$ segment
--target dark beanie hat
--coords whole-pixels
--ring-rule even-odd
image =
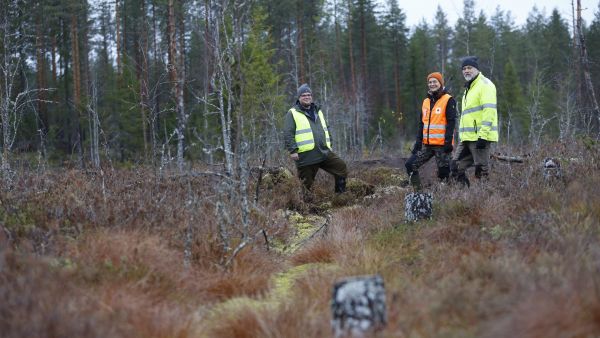
[[[462,64],[461,68],[463,68],[466,66],[471,66],[475,68],[479,69],[478,60],[479,59],[475,56],[467,56],[462,59]]]
[[[309,86],[305,83],[300,86],[297,91],[297,97],[300,97],[302,94],[307,93],[311,93],[312,95],[312,92]]]

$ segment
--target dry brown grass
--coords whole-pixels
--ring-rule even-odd
[[[329,263],[333,262],[335,256],[336,248],[329,241],[325,239],[320,238],[308,244],[297,252],[292,255],[289,260],[295,266],[304,264],[315,263]]]
[[[214,206],[215,178],[159,177],[147,170],[119,170],[100,173],[71,170],[40,175],[21,173],[12,189],[0,188],[0,300],[0,331],[3,337],[66,336],[89,337],[325,337],[331,334],[329,325],[331,288],[336,279],[352,275],[381,273],[386,284],[389,322],[381,337],[591,337],[600,335],[600,291],[598,275],[600,256],[600,149],[580,146],[542,148],[521,165],[494,162],[489,182],[474,182],[470,189],[438,184],[424,172],[425,185],[434,195],[434,219],[413,223],[404,223],[402,191],[367,203],[331,209],[331,220],[326,232],[303,245],[296,253],[285,255],[266,250],[262,238],[240,252],[228,269],[221,266],[224,252],[218,234]],[[253,228],[265,228],[271,240],[291,234],[280,207],[308,213],[311,208],[302,202],[297,179],[261,191],[259,206],[250,216]],[[363,166],[351,168],[351,172],[377,187],[400,179],[386,175],[397,171]],[[543,180],[540,163],[546,155],[564,159],[565,178],[548,183]],[[274,277],[289,267],[304,267],[294,278],[285,297],[273,298]],[[320,174],[314,187],[317,203],[331,202],[333,185],[330,175]],[[237,308],[229,315],[213,316],[212,310],[237,297],[254,300]],[[194,232],[190,267],[183,266],[184,233],[191,219]],[[181,202],[195,195],[196,203],[192,209]],[[231,205],[231,218],[239,221],[240,211]]]

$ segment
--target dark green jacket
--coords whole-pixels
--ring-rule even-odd
[[[330,150],[327,146],[325,133],[319,119],[317,114],[320,108],[313,103],[308,109],[303,108],[298,101],[297,101],[294,107],[297,110],[304,113],[308,118],[313,134],[315,142],[315,148],[307,152],[299,153],[299,160],[295,162],[298,167],[301,167],[314,164],[319,163],[325,160]],[[296,125],[290,109],[289,109],[284,118],[284,128],[283,133],[285,148],[290,154],[297,153],[298,149],[295,139]],[[331,137],[331,127],[329,126],[330,139]]]

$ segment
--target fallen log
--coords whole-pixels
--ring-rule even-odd
[[[524,157],[515,156],[511,156],[496,154],[492,154],[490,157],[497,160],[502,161],[514,163],[524,163],[525,160]]]

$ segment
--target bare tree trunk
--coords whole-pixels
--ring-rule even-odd
[[[209,93],[211,89],[210,85],[211,83],[210,79],[214,76],[213,71],[211,65],[211,54],[212,54],[210,41],[212,41],[210,31],[209,21],[211,12],[210,9],[210,0],[205,0],[205,48],[204,52],[205,64],[204,89],[204,115],[203,113],[204,121],[203,128],[205,137],[208,137],[209,133],[209,117],[210,113],[208,101]],[[213,159],[212,152],[209,153],[208,163],[211,164],[213,163]]]
[[[116,57],[117,69],[117,73],[120,74],[122,73],[122,68],[121,57],[122,49],[121,51],[122,46],[121,39],[120,16],[120,9],[119,4],[121,0],[115,0],[115,21],[116,27],[115,31],[116,35]]]
[[[401,97],[400,74],[399,66],[400,62],[400,58],[399,51],[397,47],[394,47],[394,66],[393,64],[394,72],[394,91],[396,103],[396,113],[399,114],[401,113],[401,101],[402,103]]]
[[[364,83],[368,83],[367,60],[367,43],[366,30],[365,15],[364,11],[361,11],[360,16],[360,25],[361,47],[361,75]]]
[[[84,163],[83,155],[82,140],[80,129],[79,117],[81,105],[81,83],[80,60],[79,47],[78,24],[76,14],[71,14],[71,40],[72,53],[73,83],[73,109],[72,130],[72,134],[75,138],[74,141],[80,167],[83,167]]]
[[[349,61],[350,61],[351,83],[352,86],[351,91],[351,95],[353,99],[356,92],[356,74],[354,62],[353,45],[352,35],[351,16],[351,2],[352,1],[348,0],[348,14],[347,21],[348,39]]]
[[[360,129],[359,140],[360,150],[364,149],[365,145],[367,121],[368,121],[367,110],[367,106],[369,78],[367,70],[367,44],[365,16],[364,9],[360,14],[360,24],[361,46],[361,70],[358,94],[357,115],[359,117]]]
[[[52,76],[53,86],[57,86],[57,65],[56,61],[57,45],[56,36],[55,34],[52,38],[52,54],[51,52],[52,58]]]
[[[303,19],[301,15],[302,11],[302,3],[298,1],[297,5],[301,8],[297,8],[296,12],[297,30],[297,47],[298,45],[297,51],[298,55],[299,63],[298,69],[299,71],[298,75],[299,83],[305,83],[304,64],[304,53],[305,55],[304,46],[304,38]]]
[[[599,123],[600,125],[600,110],[591,78],[589,67],[589,62],[587,53],[587,49],[582,29],[581,8],[581,0],[577,0],[577,30],[579,38],[580,46],[580,53],[581,63],[583,66],[584,77],[587,89],[589,94],[593,109],[594,113],[597,117]]]
[[[45,51],[44,44],[44,37],[42,33],[42,29],[41,24],[39,16],[36,21],[36,68],[37,88],[46,88],[45,73],[45,60],[44,55]],[[39,114],[42,124],[41,128],[41,132],[45,134],[47,133],[48,123],[48,119],[46,106],[46,102],[45,91],[40,91],[39,95],[38,108]]]
[[[341,36],[341,30],[340,25],[338,21],[337,6],[337,1],[334,0],[334,9],[335,31],[335,37],[336,47],[335,45],[338,66],[338,70],[341,81],[340,88],[344,94],[344,98],[348,96],[348,86],[343,66],[344,65],[343,61],[341,43],[342,45]]]
[[[355,64],[354,60],[353,43],[353,38],[351,21],[352,19],[351,14],[352,2],[348,0],[348,15],[347,19],[348,41],[349,59],[350,63],[351,83],[351,96],[352,108],[351,113],[354,113],[352,125],[353,125],[352,132],[352,144],[356,145],[360,143],[359,139],[362,132],[360,126],[360,119],[359,112],[357,108],[357,85]]]
[[[140,58],[139,62],[140,66],[140,77],[139,81],[140,87],[140,109],[142,129],[142,133],[144,152],[143,158],[147,161],[148,153],[148,134],[147,130],[148,120],[148,108],[149,104],[148,95],[148,83],[149,79],[148,70],[148,52],[149,48],[148,43],[148,30],[146,16],[146,0],[141,0],[141,10],[143,14],[140,32],[139,52]]]
[[[97,103],[98,99],[97,88],[97,78],[94,76],[91,87],[91,102],[88,107],[90,136],[90,157],[93,167],[97,169],[100,168],[99,143],[99,117],[97,111]]]
[[[9,39],[10,37],[8,19],[8,12],[5,17],[1,18],[0,24],[2,24],[2,45],[2,63],[0,66],[0,79],[4,80],[1,85],[2,91],[0,94],[0,114],[2,126],[2,156],[0,166],[3,177],[7,177],[10,171],[10,159],[12,144],[12,132],[10,123],[11,103],[12,92],[14,84],[13,83],[19,66],[18,62],[16,65],[11,64],[10,49],[10,44]]]
[[[74,94],[73,98],[74,106],[78,109],[81,103],[81,87],[80,64],[79,53],[78,30],[77,16],[74,13],[71,17],[71,40],[73,60],[72,59],[73,77],[73,86]]]
[[[182,82],[179,74],[178,73],[178,54],[176,33],[175,12],[174,0],[169,0],[168,5],[168,23],[167,27],[169,51],[169,63],[168,67],[173,90],[173,96],[176,106],[177,126],[176,133],[178,138],[177,141],[177,163],[179,171],[183,171],[184,167],[184,160],[183,156],[184,150],[184,134],[186,123],[186,117],[184,112]]]
[[[241,66],[242,66],[242,62],[236,62],[236,71],[237,75],[236,78],[239,88],[239,92],[237,93],[238,101],[236,119],[235,138],[234,151],[241,146],[244,130],[244,102],[243,100],[245,87],[245,83]],[[234,53],[237,60],[242,60],[243,42],[243,35],[244,9],[245,9],[243,4],[234,6],[233,15],[234,15],[233,22],[233,43]]]
[[[579,52],[579,44],[577,36],[577,18],[575,10],[575,5],[574,0],[571,0],[572,12],[572,28],[573,40],[572,59],[574,63],[574,67],[576,71],[576,79],[578,79],[582,76],[581,73],[581,64],[578,56]],[[582,84],[578,81],[576,81],[576,102],[582,102]]]
[[[213,4],[213,13],[214,25],[212,34],[214,43],[213,49],[216,71],[215,75],[216,79],[212,79],[216,82],[213,86],[217,89],[218,94],[219,112],[221,124],[223,148],[225,155],[225,165],[226,175],[230,176],[233,174],[234,160],[231,141],[232,109],[232,102],[233,98],[232,85],[231,64],[229,61],[233,57],[231,49],[231,42],[226,30],[227,25],[226,16],[228,2],[224,0],[222,4]],[[221,33],[225,40],[221,42]],[[225,92],[228,96],[225,103]]]
[[[150,119],[150,134],[152,146],[152,162],[154,165],[157,156],[158,150],[157,143],[158,123],[157,123],[159,115],[160,109],[160,97],[155,90],[153,96],[152,113]],[[153,0],[152,7],[153,37],[154,62],[154,69],[156,82],[160,77],[159,66],[158,47],[157,38],[158,30],[157,26],[156,9],[156,4]]]

